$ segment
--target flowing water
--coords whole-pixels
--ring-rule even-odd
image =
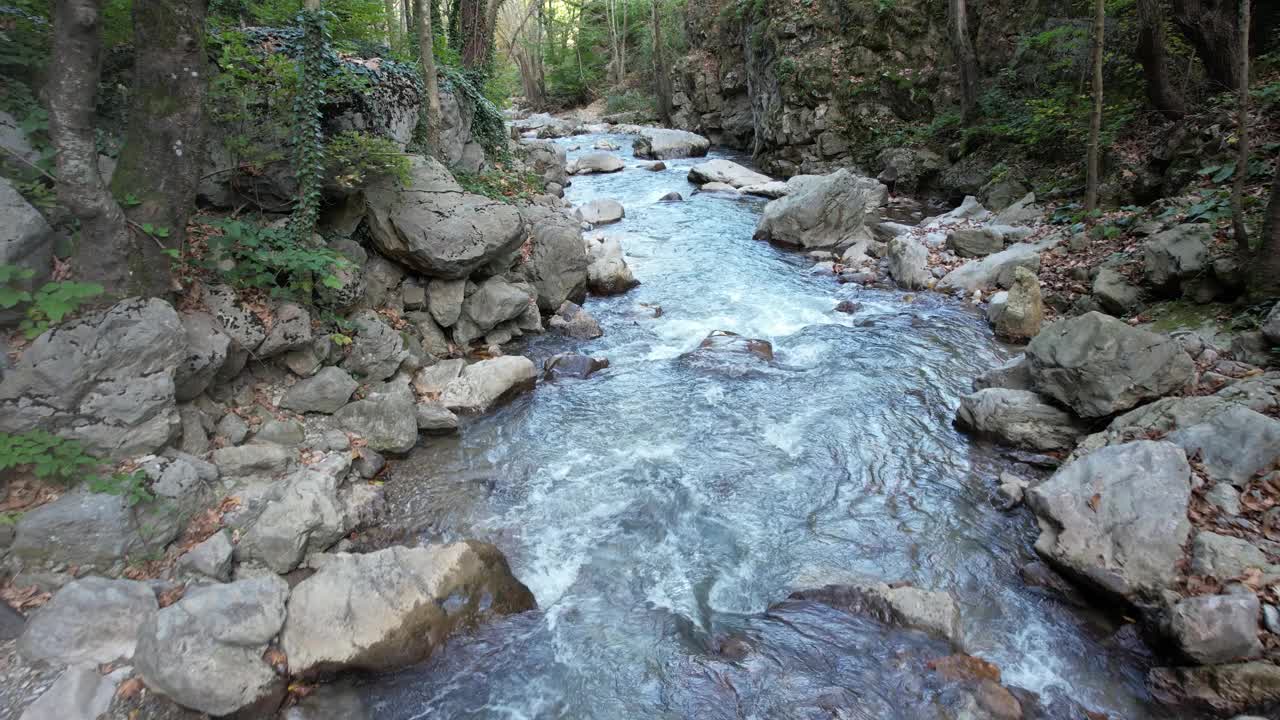
[[[809,274],[806,258],[751,239],[763,201],[694,192],[684,175],[695,160],[668,161],[665,173],[636,169],[628,137],[614,137],[629,165],[622,173],[577,177],[566,194],[575,205],[596,197],[615,197],[626,207],[626,220],[601,230],[620,237],[640,286],[621,296],[587,302],[606,334],[589,343],[542,335],[523,350],[537,361],[563,349],[606,355],[612,367],[588,379],[547,382],[491,415],[471,421],[457,437],[428,440],[400,465],[390,486],[398,522],[429,541],[477,538],[496,543],[537,598],[539,611],[502,619],[454,641],[424,665],[375,680],[363,688],[379,719],[474,718],[934,717],[921,708],[946,701],[917,659],[949,653],[941,641],[810,603],[789,601],[764,614],[796,589],[857,577],[952,591],[962,607],[966,650],[1002,667],[1004,682],[1126,718],[1169,717],[1148,709],[1142,652],[1112,625],[1024,585],[1016,569],[1033,557],[1034,523],[1027,514],[996,511],[989,497],[1007,460],[952,428],[953,411],[975,377],[1008,355],[973,308],[942,296],[855,288]],[[682,358],[714,329],[772,341],[775,362]],[[833,312],[842,298],[861,303],[853,315]],[[560,140],[587,150],[601,135]],[[684,203],[658,203],[672,189],[687,197]]]

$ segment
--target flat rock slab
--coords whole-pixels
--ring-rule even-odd
[[[715,159],[692,166],[688,174],[688,180],[700,186],[707,183],[718,182],[725,183],[735,188],[740,188],[744,186],[767,183],[771,181],[769,177],[731,161],[720,159]]]
[[[640,135],[633,143],[633,150],[636,157],[659,160],[706,156],[710,146],[710,140],[698,134],[682,130],[655,128],[643,128]]]

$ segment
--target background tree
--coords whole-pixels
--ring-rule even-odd
[[[1238,59],[1239,55],[1238,10],[1235,0],[1173,0],[1175,24],[1195,49],[1214,93],[1237,88]]]
[[[651,5],[652,35],[652,46],[655,100],[658,117],[663,124],[670,125],[672,113],[672,92],[671,73],[663,43],[663,34],[661,28],[661,0],[652,0]]]
[[[1092,104],[1087,155],[1085,210],[1087,216],[1091,216],[1098,206],[1098,200],[1100,177],[1100,149],[1104,93],[1103,84],[1103,57],[1105,22],[1105,0],[1094,0],[1093,24],[1090,51],[1090,61],[1092,73]]]
[[[976,54],[970,37],[967,0],[948,0],[948,29],[953,52],[956,57],[960,82],[961,108],[962,121],[965,126],[971,126],[977,117],[978,67]]]
[[[1164,29],[1164,14],[1160,0],[1137,0],[1138,32],[1136,54],[1143,68],[1148,98],[1154,109],[1170,119],[1178,119],[1186,113],[1183,99],[1173,86],[1170,78],[1167,57],[1167,41]]]
[[[1240,253],[1246,258],[1251,254],[1244,215],[1244,189],[1249,170],[1249,125],[1248,121],[1249,101],[1249,31],[1250,25],[1249,0],[1239,0],[1239,21],[1237,45],[1238,52],[1237,127],[1237,155],[1231,201],[1233,233]]]
[[[1273,184],[1265,214],[1261,237],[1253,256],[1247,266],[1252,270],[1248,285],[1254,295],[1261,298],[1273,298],[1280,297],[1280,172],[1277,172]]]
[[[440,133],[441,111],[434,51],[434,35],[432,21],[432,12],[426,6],[430,0],[416,0],[415,16],[417,23],[419,59],[424,87],[425,98],[422,104],[422,117],[420,121],[421,136],[429,153],[438,156],[440,148]]]

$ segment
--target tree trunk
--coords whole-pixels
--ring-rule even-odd
[[[1093,36],[1091,48],[1092,90],[1093,105],[1090,120],[1090,131],[1088,145],[1085,207],[1086,215],[1090,217],[1097,208],[1100,178],[1100,138],[1103,107],[1103,56],[1105,21],[1105,7],[1104,0],[1094,0]]]
[[[138,226],[147,224],[168,230],[167,246],[181,246],[199,182],[204,135],[203,106],[207,78],[204,33],[207,0],[133,0],[133,20],[135,53],[128,130],[110,188],[117,199],[131,196],[140,202],[126,210],[126,215]],[[169,260],[161,251],[161,238],[141,245],[142,257],[139,266],[151,295],[165,292],[170,286]]]
[[[386,28],[387,45],[393,47],[398,36],[398,9],[399,5],[398,0],[385,0]]]
[[[420,121],[424,126],[423,138],[429,153],[443,161],[440,150],[441,110],[434,54],[434,37],[431,12],[424,6],[431,0],[416,0],[416,13],[420,63],[420,67],[424,84],[425,101],[423,105],[423,115]]]
[[[1250,23],[1249,10],[1250,0],[1239,0],[1238,77],[1237,104],[1237,156],[1231,202],[1232,206],[1233,230],[1238,250],[1243,258],[1247,258],[1251,255],[1247,231],[1245,226],[1243,202],[1245,185],[1248,174],[1249,146],[1249,125],[1248,121],[1249,97],[1249,63],[1248,44]]]
[[[960,81],[961,107],[962,123],[967,127],[972,125],[977,116],[978,74],[977,59],[968,28],[968,12],[966,0],[949,0],[950,11],[949,16],[949,30],[953,52],[956,57]]]
[[[484,28],[486,3],[482,0],[461,0],[459,11],[460,16],[459,25],[462,36],[461,51],[463,65],[466,69],[473,70],[480,69],[483,65],[486,52],[484,46]]]
[[[49,82],[46,90],[49,109],[49,135],[56,151],[57,193],[59,200],[80,222],[80,231],[73,258],[73,269],[78,280],[101,283],[110,299],[124,297],[134,293],[135,238],[129,229],[123,210],[109,192],[98,171],[94,116],[101,61],[101,0],[58,0],[54,4],[52,56],[58,59],[49,65]]]
[[[1266,211],[1260,242],[1247,266],[1251,269],[1249,288],[1252,295],[1258,298],[1273,298],[1280,297],[1280,173],[1277,172]]]
[[[652,0],[651,6],[652,20],[653,47],[652,51],[654,62],[655,95],[659,119],[665,125],[670,126],[672,119],[672,89],[670,71],[666,60],[661,31],[661,15],[660,0]]]
[[[1183,99],[1172,85],[1168,72],[1163,12],[1160,0],[1137,0],[1138,24],[1138,35],[1136,53],[1144,73],[1148,98],[1154,108],[1168,119],[1179,119],[1186,113]]]
[[[1236,0],[1174,0],[1174,22],[1192,44],[1201,60],[1212,89],[1217,92],[1236,89],[1237,83],[1237,62],[1239,47]]]

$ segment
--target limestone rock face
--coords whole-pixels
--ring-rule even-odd
[[[1145,330],[1134,328],[1119,320],[1095,311],[1081,316],[1059,321],[1046,328],[1028,345],[1026,353],[1037,390],[1061,402],[1083,417],[1101,417],[1132,408],[1142,402],[1174,392],[1190,382],[1194,369],[1193,363],[1175,340]]]
[[[188,353],[185,329],[173,307],[160,299],[128,299],[100,312],[58,326],[38,337],[0,380],[0,432],[19,433],[39,428],[81,441],[89,454],[115,460],[155,452],[177,434],[181,425],[175,402],[175,374]]]
[[[475,542],[461,542],[448,545],[416,548],[394,547],[365,555],[337,554],[325,557],[317,573],[297,585],[288,603],[288,619],[281,637],[281,646],[289,658],[291,672],[302,675],[349,670],[387,671],[425,660],[456,631],[474,625],[488,615],[517,613],[534,607],[534,598],[527,588],[512,576],[504,556],[492,545]]]
[[[141,627],[134,664],[147,686],[183,706],[215,716],[223,716],[281,699],[284,683],[262,657],[267,645],[282,629],[289,586],[279,576],[269,575],[235,582],[193,587],[176,603],[152,615]],[[263,717],[275,708],[261,708]]]
[[[1173,584],[1191,526],[1186,516],[1190,493],[1190,467],[1183,451],[1172,443],[1142,440],[1104,448],[1065,465],[1043,483],[1028,490],[1026,499],[1040,522],[1041,533],[1035,548],[1042,556],[1069,573],[1109,593],[1131,601],[1144,597],[1156,597]]]
[[[518,248],[524,239],[524,227],[518,211],[512,206],[465,192],[444,166],[434,160],[411,156],[411,183],[403,188],[390,181],[372,186],[366,192],[367,218],[374,243],[383,254],[422,274],[448,279],[460,279],[497,258],[508,255]]]
[[[821,248],[839,248],[870,242],[872,236],[870,226],[879,220],[876,212],[887,200],[887,188],[874,179],[859,176],[843,169],[829,175],[807,182],[785,196],[767,204],[755,232],[755,238],[808,249]]]
[[[16,289],[34,291],[43,285],[50,277],[52,268],[52,249],[54,245],[55,233],[43,216],[23,198],[7,178],[0,178],[0,265],[18,266],[34,273],[31,278],[21,280],[15,279],[7,283]],[[16,310],[0,309],[0,323],[6,323],[19,317]],[[17,140],[26,141],[21,132],[16,126],[13,130]],[[12,137],[7,133],[5,123],[0,122],[0,135]],[[11,144],[4,147],[13,149]]]

